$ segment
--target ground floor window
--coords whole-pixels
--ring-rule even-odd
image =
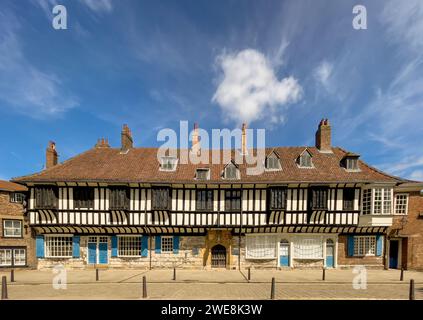
[[[376,236],[355,236],[354,239],[354,256],[370,256],[375,255],[376,251]]]
[[[173,237],[171,236],[162,236],[161,239],[161,252],[164,253],[172,253],[173,251]]]
[[[8,248],[6,249],[0,249],[0,266],[25,266],[26,264],[26,249],[24,248]]]
[[[72,236],[46,236],[45,241],[45,249],[46,257],[51,258],[55,257],[58,258],[71,258],[72,256]]]
[[[300,237],[294,240],[294,258],[299,259],[323,259],[323,241],[321,237]]]
[[[255,236],[246,236],[246,259],[272,259],[276,257],[276,237],[272,235],[259,235]]]
[[[137,257],[141,256],[141,237],[139,236],[119,236],[118,239],[118,256],[123,257]]]

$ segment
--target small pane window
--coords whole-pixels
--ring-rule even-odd
[[[45,245],[46,253],[46,257],[50,258],[51,257],[69,258],[72,257],[72,236],[46,236]]]
[[[354,206],[355,190],[354,188],[345,188],[343,191],[343,210],[354,210]]]
[[[20,220],[3,220],[3,233],[4,237],[22,237],[22,221]]]
[[[307,151],[305,151],[299,158],[299,166],[303,168],[311,168],[312,166],[312,158],[309,152]]]
[[[225,193],[225,210],[230,211],[237,211],[241,209],[241,191],[239,190],[226,190]]]
[[[346,158],[346,169],[352,171],[357,170],[359,169],[358,164],[358,159],[356,158]]]
[[[283,209],[287,208],[286,207],[287,193],[287,188],[271,188],[270,191],[270,210]]]
[[[196,206],[196,210],[213,210],[213,190],[197,190]]]
[[[174,171],[176,170],[177,162],[177,158],[173,157],[162,157],[161,160],[161,168],[159,168],[163,171]]]
[[[280,161],[276,156],[272,155],[266,158],[266,169],[271,170],[279,170],[281,168],[280,165]]]
[[[73,189],[74,205],[75,209],[93,209],[94,207],[94,188],[90,187],[77,187]]]
[[[141,237],[139,236],[119,236],[118,239],[119,240],[118,245],[118,255],[122,257],[137,257],[141,256]]]
[[[229,164],[225,169],[224,179],[239,179],[239,171],[237,167],[233,164]]]
[[[354,256],[374,256],[376,252],[376,237],[374,236],[355,236],[354,239]]]
[[[162,236],[161,239],[161,252],[164,253],[172,253],[173,251],[173,237],[171,236]]]
[[[155,188],[153,189],[152,190],[152,208],[156,210],[167,210],[169,209],[170,199],[170,193],[169,188]]]
[[[197,169],[196,172],[196,179],[199,180],[209,180],[209,171],[210,173],[209,169]]]
[[[407,214],[408,202],[408,194],[396,194],[395,201],[395,214],[403,215]]]
[[[327,198],[328,188],[324,187],[315,187],[311,189],[311,206],[313,210],[323,210],[327,209]]]
[[[12,193],[11,192],[10,198],[10,202],[17,203],[23,203],[25,200],[25,195],[23,193],[19,193],[16,192]]]

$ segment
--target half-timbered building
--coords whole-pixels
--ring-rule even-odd
[[[168,156],[157,159],[157,148],[134,148],[130,129],[124,125],[121,135],[121,148],[112,148],[103,138],[91,149],[59,164],[53,141],[47,148],[46,169],[38,173],[14,179],[29,188],[28,210],[30,225],[36,235],[36,253],[39,269],[59,263],[74,267],[96,266],[158,268],[162,267],[195,268],[225,267],[231,269],[249,267],[321,267],[334,268],[359,264],[382,268],[387,262],[387,230],[392,226],[395,205],[400,201],[394,190],[403,184],[411,182],[387,174],[363,162],[359,155],[331,145],[331,128],[328,120],[321,120],[317,131],[315,146],[266,148],[262,174],[249,176],[246,171],[248,165],[233,162],[213,164],[184,164],[175,157]],[[194,131],[193,144],[198,144],[197,127]],[[247,145],[243,140],[242,149]]]

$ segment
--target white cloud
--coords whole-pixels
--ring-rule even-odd
[[[103,12],[109,13],[110,12],[114,9],[113,8],[111,0],[79,0],[87,6],[92,10],[98,13]]]
[[[7,107],[13,107],[15,111],[36,118],[42,118],[48,116],[56,116],[77,105],[76,99],[65,92],[62,85],[61,79],[55,74],[43,71],[32,64],[26,56],[23,50],[18,33],[20,26],[17,21],[10,12],[6,12],[0,11],[0,28],[2,32],[0,35],[0,99],[8,103]],[[2,103],[0,107],[6,107]]]
[[[217,58],[217,62],[223,73],[221,80],[211,101],[218,103],[226,119],[234,121],[237,123],[245,122],[250,123],[254,121],[266,118],[273,122],[277,119],[283,119],[282,114],[288,104],[297,102],[302,97],[302,88],[296,79],[290,76],[279,81],[276,76],[269,62],[263,54],[253,49],[248,49],[232,54],[223,53]]]
[[[333,65],[326,61],[322,61],[316,68],[314,71],[314,76],[316,80],[320,83],[327,89],[329,89],[329,85],[330,83],[329,81],[333,71]]]

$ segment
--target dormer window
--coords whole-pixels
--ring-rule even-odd
[[[196,180],[209,180],[210,178],[210,170],[207,168],[203,168],[201,169],[197,169],[196,172]]]
[[[239,170],[235,164],[231,162],[231,163],[227,165],[224,171],[224,179],[239,179],[240,177]]]
[[[279,157],[274,153],[273,153],[266,157],[265,165],[265,169],[271,171],[281,170],[281,166]]]
[[[344,157],[341,162],[341,165],[348,171],[359,171],[359,163],[358,158],[359,160],[359,155],[352,153],[347,153]]]
[[[313,166],[312,160],[312,156],[308,150],[304,150],[302,154],[298,157],[297,162],[299,167],[302,168],[312,168]]]
[[[161,159],[161,163],[160,170],[163,171],[175,171],[177,166],[178,159],[174,157],[162,157]]]

